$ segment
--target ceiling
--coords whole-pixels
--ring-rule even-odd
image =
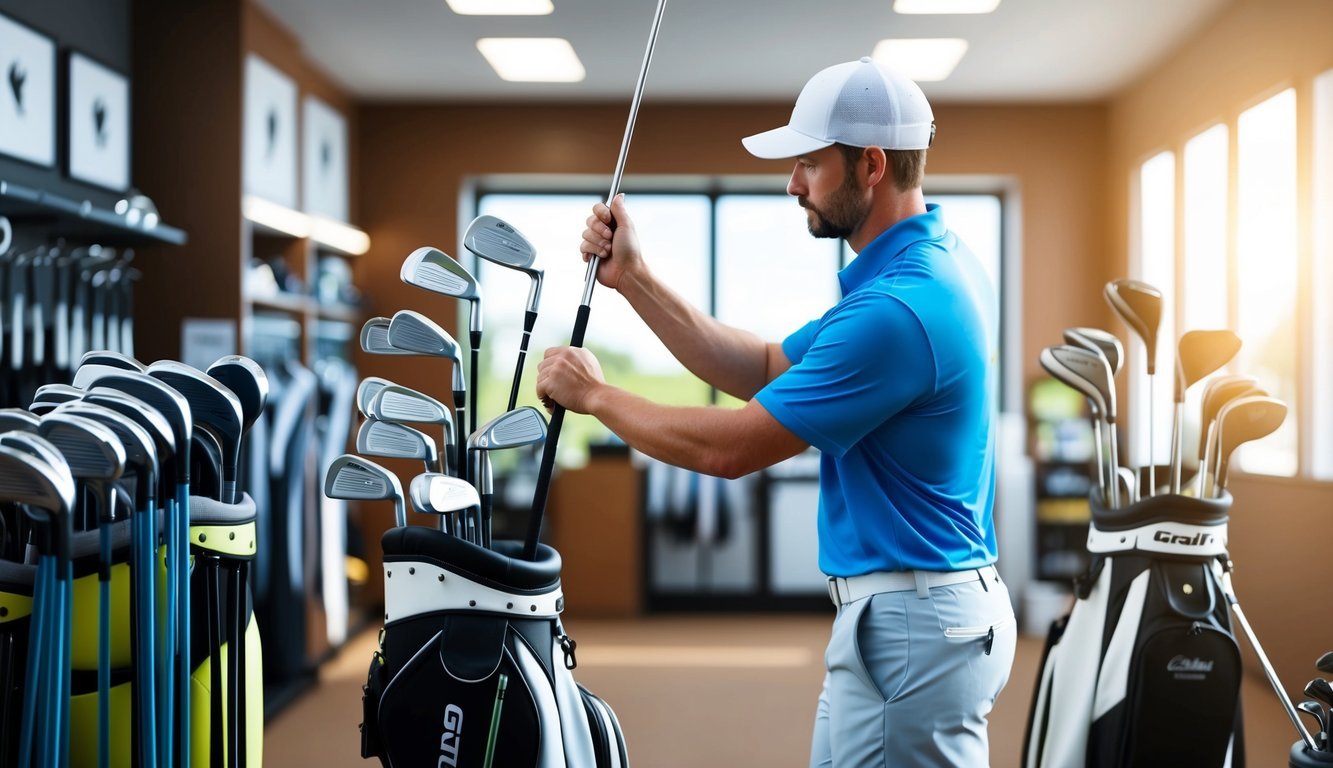
[[[868,55],[878,40],[887,37],[963,37],[971,47],[949,79],[921,85],[930,99],[953,102],[1047,102],[1101,100],[1136,79],[1227,4],[1227,0],[1002,0],[995,13],[973,16],[911,16],[894,14],[891,0],[668,0],[644,93],[645,101],[791,100],[808,77],[822,67]],[[371,101],[602,101],[628,99],[634,87],[655,8],[654,0],[554,0],[554,14],[537,17],[457,16],[440,0],[257,0],[300,39],[307,55],[354,98]],[[575,84],[526,84],[501,81],[475,48],[477,38],[490,37],[563,37],[571,41],[588,71],[585,81]]]

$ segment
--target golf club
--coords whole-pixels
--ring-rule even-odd
[[[1297,709],[1301,712],[1311,716],[1316,722],[1319,730],[1314,736],[1322,751],[1327,745],[1328,741],[1328,721],[1327,714],[1324,709],[1319,703],[1306,700],[1296,704]]]
[[[1317,661],[1316,665],[1317,669],[1328,674],[1333,674],[1333,651],[1325,652]]]
[[[412,355],[412,352],[399,349],[391,345],[388,340],[388,330],[391,318],[381,317],[374,317],[365,322],[360,332],[360,343],[362,351],[370,354],[385,355]]]
[[[463,238],[464,247],[477,256],[493,263],[525,273],[531,280],[518,356],[509,399],[506,410],[515,410],[526,355],[532,330],[537,319],[544,273],[542,269],[534,266],[536,251],[529,241],[508,222],[491,215],[478,216],[468,227]]]
[[[352,454],[343,454],[332,462],[325,479],[324,489],[325,495],[331,498],[349,500],[393,500],[395,504],[395,521],[398,528],[407,526],[404,494],[401,485],[396,475],[374,462]]]
[[[1240,349],[1241,341],[1234,332],[1227,330],[1195,330],[1184,333],[1178,343],[1178,353],[1176,361],[1173,422],[1172,428],[1170,493],[1178,495],[1181,491],[1181,470],[1183,447],[1183,426],[1185,394],[1189,387],[1226,365]]]
[[[0,408],[0,432],[7,432],[12,430],[35,431],[40,420],[39,416],[21,408]]]
[[[236,504],[241,442],[246,424],[241,403],[237,395],[210,375],[177,361],[163,360],[155,362],[149,366],[148,374],[168,384],[182,394],[191,405],[191,412],[196,424],[206,427],[217,437],[223,451],[223,485],[220,502]]]
[[[1154,381],[1156,361],[1157,338],[1162,312],[1162,295],[1159,290],[1143,282],[1129,279],[1120,279],[1108,283],[1104,289],[1104,295],[1108,303],[1126,325],[1139,337],[1145,348],[1146,364],[1149,385],[1148,392],[1148,496],[1155,492],[1154,423]]]
[[[491,545],[491,502],[493,494],[493,481],[491,464],[489,455],[491,450],[503,450],[536,444],[545,440],[547,433],[547,421],[535,407],[525,406],[501,414],[480,427],[469,437],[467,445],[469,456],[475,452],[477,459],[475,478],[480,490],[480,544],[488,549]]]
[[[370,417],[369,407],[371,402],[384,387],[394,384],[390,380],[378,377],[365,377],[358,385],[356,396],[356,401],[358,409],[363,417]]]
[[[442,471],[447,474],[457,473],[457,459],[455,454],[453,417],[447,407],[437,400],[415,390],[390,383],[382,387],[369,402],[365,412],[367,417],[396,423],[442,424],[442,449],[441,453]]]
[[[400,270],[400,276],[403,282],[423,289],[469,302],[470,366],[471,379],[475,386],[477,382],[479,355],[482,337],[482,298],[481,289],[475,278],[458,262],[437,248],[423,247],[416,250],[407,257]],[[469,423],[476,424],[476,397],[469,406]],[[460,420],[460,433],[465,433]]]
[[[456,454],[460,478],[468,479],[468,465],[463,459],[465,452],[467,389],[461,361],[461,355],[459,345],[448,332],[436,323],[420,313],[410,310],[399,310],[390,322],[388,335],[389,343],[396,347],[421,355],[448,358],[451,362],[453,396],[457,426],[457,437]]]
[[[455,520],[457,512],[479,507],[480,503],[477,491],[472,485],[462,479],[437,473],[426,473],[414,477],[409,486],[409,492],[414,508],[423,513],[441,515],[439,529],[458,535],[459,526]]]
[[[551,414],[531,510],[528,529],[524,544],[523,557],[527,560],[535,559],[552,476],[554,471],[556,452],[566,410],[558,403],[550,403]],[[618,193],[647,76],[667,0],[658,0],[632,99],[628,117],[609,191],[605,203],[609,207]],[[590,315],[590,306],[600,258],[589,258],[585,276],[583,294],[571,336],[570,347],[582,347]]]
[[[1227,485],[1231,454],[1242,444],[1267,436],[1279,428],[1287,415],[1287,406],[1281,400],[1262,396],[1249,396],[1236,399],[1224,406],[1218,415],[1218,452],[1211,496],[1220,497]]]
[[[1204,390],[1201,407],[1199,459],[1199,463],[1195,485],[1195,495],[1202,497],[1205,484],[1213,468],[1216,449],[1216,416],[1225,404],[1240,397],[1254,395],[1265,396],[1269,393],[1257,386],[1257,380],[1249,376],[1229,375],[1218,377],[1209,381]]]
[[[1073,346],[1057,346],[1043,349],[1039,356],[1039,361],[1043,368],[1055,378],[1078,391],[1088,399],[1092,406],[1094,426],[1099,415],[1106,423],[1110,437],[1110,454],[1107,458],[1109,470],[1105,477],[1115,479],[1118,473],[1117,443],[1115,430],[1116,418],[1116,400],[1113,376],[1108,362],[1102,354]],[[1118,508],[1120,504],[1118,480],[1109,483],[1111,508]],[[1104,495],[1108,484],[1103,481],[1101,489]],[[1099,468],[1099,479],[1103,476]]]
[[[359,454],[375,457],[413,459],[423,461],[427,472],[442,471],[439,459],[439,453],[433,439],[424,433],[406,425],[371,418],[364,421],[358,430],[356,438],[356,449]]]

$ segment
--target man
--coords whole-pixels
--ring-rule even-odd
[[[605,383],[595,357],[580,348],[549,349],[538,371],[538,395],[576,412],[592,414],[634,448],[663,461],[705,473],[734,478],[794,456],[812,445],[820,450],[819,560],[838,610],[825,659],[827,671],[813,734],[811,766],[987,766],[986,716],[1009,675],[1016,631],[1007,591],[995,571],[996,548],[992,520],[997,314],[993,290],[973,255],[945,226],[938,206],[925,206],[921,185],[926,149],[934,138],[933,112],[916,84],[865,58],[822,70],[802,89],[788,125],[742,140],[749,152],[764,159],[796,158],[787,190],[805,209],[812,236],[845,239],[858,256],[838,275],[844,297],[821,318],[802,326],[779,346],[725,325],[689,306],[654,276],[644,260],[623,197],[595,207],[580,245],[585,258],[601,258],[598,281],[622,294],[685,367],[714,386],[748,402],[740,408],[662,406]]]

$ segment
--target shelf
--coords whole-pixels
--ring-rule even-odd
[[[315,308],[319,318],[351,322],[356,322],[360,320],[363,313],[359,307],[343,304],[320,304],[316,303]]]
[[[158,244],[184,245],[187,241],[187,235],[183,230],[164,224],[151,228],[130,225],[124,217],[108,209],[96,207],[86,200],[80,201],[0,180],[0,215],[9,218],[13,224],[47,224],[57,236],[111,246]]]
[[[267,310],[299,315],[314,314],[317,318],[349,322],[356,322],[361,318],[362,310],[356,306],[338,303],[320,303],[312,296],[285,293],[277,293],[272,295],[249,295],[244,298],[255,310]]]

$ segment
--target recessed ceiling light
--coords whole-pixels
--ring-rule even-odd
[[[447,4],[454,13],[462,15],[550,15],[553,11],[553,6],[551,0],[446,0]]]
[[[893,10],[900,14],[981,14],[993,12],[1001,0],[894,0]]]
[[[578,82],[584,79],[586,72],[571,44],[563,38],[484,38],[477,41],[477,47],[503,80],[515,82]]]
[[[923,82],[944,80],[950,75],[967,50],[968,44],[966,40],[958,38],[942,38],[924,39],[887,39],[879,41],[872,54],[873,58],[912,80]]]

